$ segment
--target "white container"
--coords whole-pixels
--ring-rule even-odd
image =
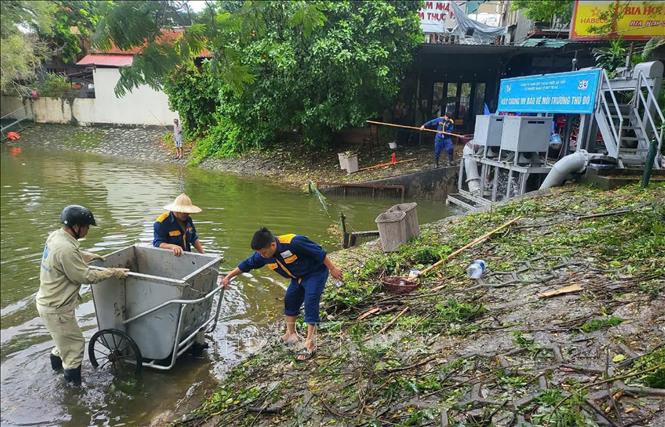
[[[474,144],[485,147],[498,147],[501,145],[501,141],[503,128],[504,116],[494,115],[477,115],[476,118],[474,133]]]
[[[354,154],[347,158],[347,166],[346,171],[347,169],[347,174],[351,174],[357,172],[359,168],[358,165],[358,158],[357,154]]]
[[[477,280],[482,276],[486,268],[486,263],[482,260],[474,260],[467,268],[467,274],[469,278]]]
[[[347,170],[348,166],[347,167],[348,162],[347,161],[348,157],[348,153],[346,152],[341,152],[343,153],[338,153],[338,157],[340,168],[340,169],[345,170]]]
[[[354,153],[350,151],[338,153],[338,157],[341,170],[347,170],[347,173],[350,174],[358,171],[358,157],[357,153]]]
[[[403,203],[392,206],[387,212],[402,212],[406,213],[406,236],[407,240],[408,240],[419,235],[419,223],[417,213],[417,203],[412,202],[410,203]]]
[[[402,211],[391,211],[380,214],[375,220],[376,225],[377,224],[383,252],[393,252],[398,250],[401,245],[407,241],[406,220],[406,213]]]
[[[506,116],[505,116],[504,121],[501,140],[501,150],[509,150],[517,153],[538,152],[548,152],[550,137],[552,126],[552,117]]]
[[[392,141],[388,143],[390,149],[396,149],[397,147],[397,143],[394,141]]]

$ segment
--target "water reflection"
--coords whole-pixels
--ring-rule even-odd
[[[136,243],[150,244],[152,238],[152,222],[166,204],[182,191],[187,192],[203,212],[194,216],[198,232],[207,251],[224,255],[223,269],[232,268],[248,254],[251,235],[261,225],[269,226],[277,233],[297,232],[323,243],[329,250],[336,249],[338,237],[329,232],[342,208],[354,229],[372,229],[374,216],[395,202],[381,199],[331,199],[329,212],[325,212],[317,199],[274,182],[251,180],[205,171],[139,163],[124,163],[89,155],[42,151],[26,145],[21,152],[8,155],[9,148],[2,146],[1,159],[2,186],[1,197],[1,248],[0,267],[2,331],[0,341],[0,353],[2,385],[1,425],[65,424],[72,425],[135,423],[146,424],[157,414],[171,410],[188,393],[199,393],[208,388],[230,367],[264,342],[268,327],[281,317],[284,281],[263,270],[238,278],[236,286],[225,293],[221,320],[213,334],[208,356],[204,360],[183,359],[169,372],[147,371],[139,384],[120,384],[92,369],[86,355],[83,366],[85,385],[80,391],[67,388],[60,375],[52,374],[48,360],[51,340],[34,307],[34,297],[38,287],[39,261],[47,234],[57,228],[60,211],[66,204],[77,203],[91,208],[99,224],[81,243],[82,247],[103,254]],[[76,311],[87,342],[97,328],[89,287],[83,287],[84,303]],[[418,208],[421,223],[443,217],[446,213],[441,204],[421,203]]]

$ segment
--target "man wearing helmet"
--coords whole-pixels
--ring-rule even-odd
[[[47,239],[41,262],[40,287],[36,297],[37,309],[55,344],[50,356],[52,368],[57,371],[63,369],[66,381],[79,385],[81,381],[81,365],[83,358],[85,341],[75,317],[75,309],[82,300],[79,294],[81,283],[96,283],[112,277],[120,279],[127,277],[127,269],[119,268],[110,268],[103,270],[92,269],[86,264],[95,259],[104,259],[100,256],[80,249],[78,240],[86,236],[91,225],[97,225],[92,212],[83,206],[71,205],[64,208],[61,214],[62,228],[51,233]]]

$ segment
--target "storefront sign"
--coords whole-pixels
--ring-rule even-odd
[[[502,112],[591,114],[595,108],[596,94],[600,77],[600,69],[593,70],[550,74],[501,79],[497,112]]]
[[[426,33],[441,33],[453,29],[456,24],[453,11],[449,1],[424,1],[424,8],[418,11],[422,30]]]
[[[573,16],[571,24],[570,38],[577,40],[602,40],[618,38],[626,40],[643,40],[655,37],[665,37],[665,3],[661,0],[632,1],[628,0],[576,0],[574,5]]]

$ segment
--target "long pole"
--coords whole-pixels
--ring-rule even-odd
[[[429,267],[421,271],[417,276],[422,276],[426,274],[432,270],[438,267],[446,261],[452,258],[465,250],[478,244],[484,241],[490,237],[490,236],[507,227],[522,218],[519,216],[507,222],[478,238],[448,255]]]
[[[440,133],[453,136],[460,138],[464,137],[463,135],[441,131],[433,130],[424,128],[422,129],[418,127],[411,126],[401,125],[391,123],[381,122],[368,120],[365,122],[372,124],[387,126],[392,127],[402,128],[415,130],[420,131],[425,131],[429,132]]]

